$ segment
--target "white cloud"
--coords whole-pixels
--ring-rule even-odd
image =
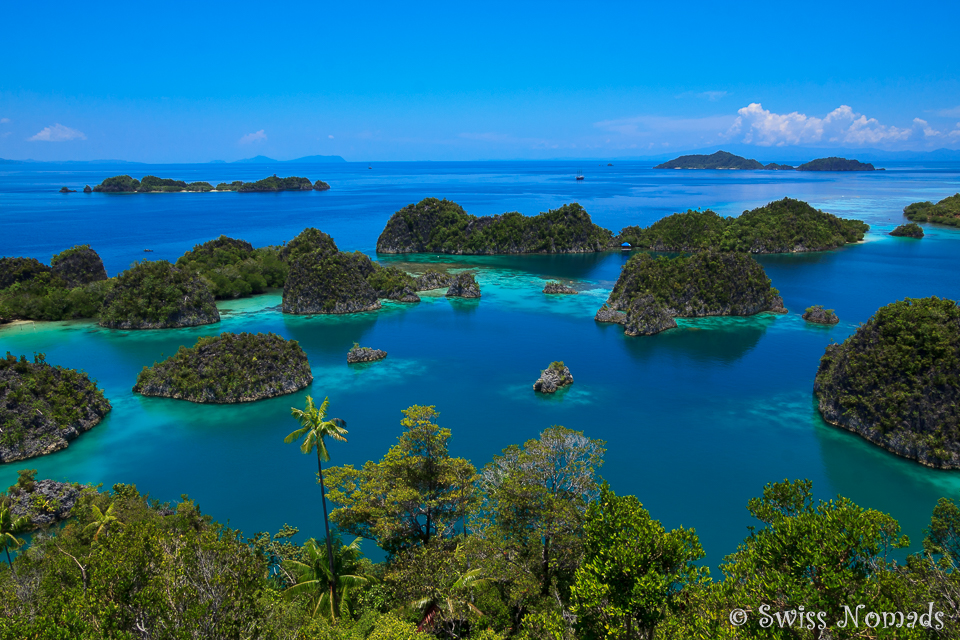
[[[334,139],[334,136],[332,135],[328,135],[329,140],[330,139]]]
[[[5,124],[10,122],[10,119],[5,117],[1,118],[0,119],[0,124]]]
[[[960,138],[960,122],[958,122],[955,129],[948,134],[948,137],[953,138]]]
[[[857,145],[901,141],[910,137],[912,130],[882,125],[876,120],[855,112],[848,106],[842,105],[822,118],[795,112],[787,114],[777,114],[763,108],[760,103],[753,103],[738,110],[738,116],[727,133],[728,138],[743,134],[742,142],[765,146],[780,146],[823,142],[853,144]]]
[[[86,136],[81,132],[77,130],[69,128],[58,123],[51,126],[46,127],[36,134],[28,139],[28,141],[43,141],[56,142],[76,140],[86,140]]]
[[[943,109],[936,112],[937,115],[944,117],[949,117],[951,118],[956,117],[960,117],[960,106],[955,107],[947,109]]]
[[[922,129],[923,133],[925,137],[935,137],[941,135],[941,132],[933,129],[925,120],[918,118],[914,118],[913,123],[914,121],[915,126]]]
[[[696,94],[698,97],[706,99],[710,101],[716,101],[726,96],[728,92],[726,91],[707,91]]]
[[[268,138],[263,129],[256,132],[247,134],[241,137],[238,144],[249,144],[264,141]]]

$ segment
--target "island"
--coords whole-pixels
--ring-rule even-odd
[[[292,177],[281,178],[275,175],[253,182],[234,181],[220,183],[215,187],[207,182],[200,181],[190,182],[148,175],[139,180],[128,175],[120,175],[107,178],[91,190],[88,185],[83,192],[122,193],[153,193],[233,191],[248,192],[309,191],[313,190],[322,191],[330,189],[330,185],[320,180],[313,182],[306,178]]]
[[[318,251],[323,255],[332,255],[338,253],[339,249],[331,236],[313,227],[309,227],[304,230],[280,249],[280,259],[285,263],[289,264],[304,256]]]
[[[325,191],[330,189],[330,185],[323,181],[318,179],[313,185],[313,190],[318,191]]]
[[[912,222],[906,224],[900,225],[891,231],[889,235],[899,237],[906,237],[919,239],[924,237],[924,232],[922,227],[916,223]]]
[[[69,187],[63,186],[59,191],[59,193],[74,193],[77,191],[76,190],[68,188]]]
[[[392,266],[384,267],[374,262],[374,271],[367,277],[367,281],[376,292],[378,297],[401,302],[421,302],[420,297],[416,294],[417,288],[417,283],[415,279],[404,271]]]
[[[71,289],[89,284],[93,282],[104,281],[108,279],[106,271],[99,254],[88,245],[84,244],[75,246],[53,256],[51,263],[52,273],[61,279],[66,287]]]
[[[87,374],[76,370],[48,364],[43,353],[35,354],[31,364],[24,355],[17,358],[8,351],[6,357],[0,358],[0,463],[22,460],[55,452],[66,448],[70,441],[97,425],[111,409],[111,404]]]
[[[297,341],[286,340],[273,333],[224,333],[217,336],[200,337],[192,348],[181,346],[175,355],[140,371],[133,391],[143,395],[179,399],[197,403],[224,404],[250,402],[296,392],[308,386],[313,379],[307,357]]]
[[[107,295],[99,314],[99,324],[104,327],[116,329],[157,329],[196,326],[220,322],[220,316],[209,288],[200,277],[177,267],[165,260],[136,262],[130,269],[118,275],[116,284]]]
[[[795,170],[795,167],[789,165],[773,163],[768,164],[763,166],[763,170],[774,170],[778,171],[789,170]]]
[[[254,192],[306,191],[316,190],[322,191],[330,188],[328,184],[319,180],[314,184],[307,178],[294,176],[283,178],[274,175],[255,182],[235,181],[231,183],[221,183],[216,186],[217,191],[235,191],[243,193]]]
[[[378,349],[374,349],[367,347],[361,347],[356,341],[352,347],[347,353],[347,364],[354,364],[378,361],[383,359],[387,356],[387,352]]]
[[[0,258],[0,322],[17,319],[30,320],[60,320],[96,317],[107,294],[115,282],[108,279],[102,261],[97,253],[87,245],[78,245],[53,256],[51,268],[32,258]]]
[[[514,212],[491,216],[477,217],[469,214],[455,202],[433,198],[426,198],[418,203],[409,205],[391,216],[377,242],[377,253],[393,254],[406,253],[436,253],[466,255],[513,254],[522,253],[579,253],[605,251],[612,242],[612,232],[592,223],[588,213],[578,204],[574,203],[530,217]]]
[[[567,295],[578,294],[578,291],[565,285],[558,281],[548,281],[541,292],[548,294],[565,294]]]
[[[677,158],[655,166],[654,169],[691,169],[736,170],[762,170],[765,166],[756,160],[744,158],[721,150],[709,155],[698,154],[681,156]]]
[[[960,193],[945,198],[935,204],[929,201],[913,203],[904,208],[904,214],[907,219],[916,222],[931,222],[953,226],[960,226]]]
[[[561,361],[555,361],[550,364],[548,368],[542,371],[540,376],[533,386],[535,392],[547,394],[556,392],[560,388],[572,384],[574,380],[569,368]]]
[[[237,298],[263,292],[270,288],[282,287],[286,279],[288,266],[281,256],[281,250],[275,247],[254,248],[249,242],[221,235],[217,238],[195,246],[177,260],[176,266],[189,273],[198,274],[209,287],[215,298],[220,299]]]
[[[862,241],[870,226],[858,220],[841,218],[814,208],[804,201],[785,198],[733,217],[722,217],[710,210],[675,213],[660,220],[645,228],[634,226],[624,228],[617,237],[618,242],[637,248],[668,252],[680,252],[704,250],[749,252],[754,254],[806,252],[827,250]]]
[[[16,517],[26,517],[31,521],[27,531],[45,529],[69,518],[72,509],[83,492],[90,489],[77,483],[60,482],[50,479],[36,480],[37,469],[20,469],[16,483],[8,488],[6,494],[11,513]]]
[[[477,298],[481,297],[481,293],[479,285],[476,281],[473,273],[463,272],[455,275],[446,293],[446,297],[471,298]]]
[[[826,422],[853,432],[891,452],[933,468],[960,469],[960,387],[956,382],[960,373],[960,309],[955,301],[931,297],[916,299],[908,298],[882,307],[844,343],[827,345],[815,378],[814,389],[820,412]]]
[[[93,191],[89,185],[86,185],[83,190],[83,193],[92,193],[92,191]]]
[[[652,257],[646,253],[636,254],[625,265],[607,301],[595,318],[599,321],[623,322],[630,335],[651,335],[676,325],[667,320],[666,316],[686,318],[710,316],[745,316],[767,311],[786,313],[779,292],[773,288],[761,265],[746,253],[704,251],[689,256],[667,257]],[[624,312],[622,316],[610,312]]]
[[[821,305],[816,305],[808,307],[802,315],[802,319],[810,323],[828,325],[834,325],[838,323],[839,319],[832,309],[826,309]]]
[[[834,157],[816,159],[798,166],[795,170],[802,171],[875,171],[874,165],[844,158]]]
[[[291,262],[290,271],[284,286],[282,312],[290,314],[342,314],[369,311],[382,308],[377,293],[366,278],[376,270],[370,258],[360,252],[350,253],[328,253],[323,248],[295,259]]]
[[[415,279],[415,287],[417,291],[426,291],[449,287],[456,277],[451,274],[445,273],[432,269],[428,269]]]
[[[0,289],[5,289],[15,284],[31,280],[42,274],[51,272],[51,268],[34,258],[16,257],[4,257],[0,259]]]

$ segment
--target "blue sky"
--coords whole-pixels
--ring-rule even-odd
[[[280,159],[333,153],[351,160],[450,160],[640,156],[731,144],[757,146],[759,157],[794,156],[795,147],[910,149],[960,148],[960,58],[947,26],[958,23],[960,3],[750,3],[606,3],[572,2],[304,3],[7,3],[0,34],[0,158],[49,160],[116,158],[153,162],[229,161],[261,154]]]

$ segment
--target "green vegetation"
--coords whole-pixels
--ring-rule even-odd
[[[313,183],[308,179],[294,176],[283,178],[274,175],[254,182],[249,182],[235,181],[231,183],[221,183],[216,186],[218,191],[257,192],[273,192],[293,190],[301,191],[314,189]]]
[[[921,238],[925,235],[922,227],[916,223],[912,222],[898,226],[888,235],[902,237]]]
[[[661,251],[694,251],[706,249],[720,251],[741,251],[753,253],[782,253],[826,250],[861,241],[870,227],[859,220],[841,218],[815,209],[805,202],[786,198],[744,213],[737,217],[724,218],[712,211],[689,211],[668,216],[646,228],[627,227],[622,230],[619,239],[635,247]]]
[[[312,377],[307,357],[296,341],[289,341],[271,333],[225,333],[215,336],[201,337],[191,349],[182,345],[175,355],[140,372],[133,390],[144,395],[175,398],[201,403],[231,403],[252,401],[291,393],[310,385]]]
[[[393,214],[377,241],[377,253],[418,253],[427,252],[457,254],[569,253],[603,251],[612,241],[612,233],[592,223],[589,215],[579,204],[573,203],[529,218],[515,211],[495,216],[478,217],[467,214],[457,203],[429,197],[416,204],[410,205]]]
[[[110,402],[84,372],[47,364],[44,354],[36,354],[32,364],[22,354],[18,359],[8,351],[6,357],[0,359],[0,462],[9,462],[54,452],[66,447],[68,440],[96,425],[111,408]]]
[[[52,269],[32,258],[0,258],[0,319],[60,320],[95,317],[114,283],[108,280],[102,261],[96,252],[87,245],[79,245],[53,256]]]
[[[128,270],[117,276],[117,283],[107,295],[99,315],[100,324],[106,327],[124,329],[139,329],[193,326],[218,322],[220,318],[211,293],[206,284],[198,277],[165,261],[138,261]]]
[[[221,235],[219,238],[197,245],[178,259],[175,266],[189,273],[194,273],[202,279],[216,298],[236,298],[264,292],[268,287],[283,287],[289,268],[281,258],[281,250],[275,247],[253,248],[250,243]]]
[[[130,193],[137,192],[140,186],[140,181],[128,175],[121,175],[108,178],[104,180],[98,185],[93,188],[93,192],[118,193]]]
[[[904,208],[904,214],[910,220],[916,222],[931,222],[953,226],[960,226],[960,193],[945,198],[935,204],[929,201],[913,203]]]
[[[310,227],[305,229],[293,239],[284,245],[280,250],[280,259],[289,264],[311,253],[318,252],[325,256],[339,253],[339,249],[331,236],[315,228]]]
[[[625,264],[606,304],[614,310],[629,312],[636,302],[643,302],[646,296],[652,297],[652,302],[666,310],[673,317],[695,317],[717,315],[751,315],[762,311],[782,309],[782,300],[760,264],[747,254],[732,253],[701,252],[688,256],[654,258],[644,253],[636,254]]]
[[[872,318],[841,344],[830,344],[821,360],[814,386],[821,414],[829,422],[855,432],[884,448],[932,467],[960,469],[960,309],[954,301],[931,297],[898,301],[880,308]]]
[[[213,190],[213,186],[206,182],[200,182],[186,183],[185,181],[159,178],[155,176],[145,176],[140,182],[137,192],[179,192],[183,191],[200,192],[205,192]]]
[[[654,167],[656,169],[726,169],[749,170],[758,170],[766,168],[759,162],[752,159],[748,159],[723,151],[718,151],[709,155],[690,155],[682,156]]]
[[[802,164],[795,169],[799,171],[875,171],[875,166],[869,163],[862,163],[856,160],[852,160],[836,157],[831,157],[827,158],[821,158]]]
[[[148,175],[139,180],[127,175],[109,177],[91,191],[111,193],[148,193],[171,192],[208,192],[215,189],[209,182],[197,181],[189,183],[184,181]],[[235,181],[231,183],[221,183],[216,186],[217,191],[259,192],[268,191],[303,190],[325,190],[330,188],[328,184],[319,180],[314,184],[306,178],[294,177],[280,178],[275,175],[255,182]]]
[[[404,301],[418,301],[421,299],[416,295],[417,285],[416,280],[409,274],[393,266],[382,267],[374,262],[375,270],[367,277],[367,281],[376,292],[378,297]]]
[[[320,249],[293,261],[284,287],[282,308],[284,313],[303,314],[330,314],[351,313],[379,309],[381,305],[376,292],[365,279],[375,271],[373,263],[367,256],[359,252],[351,253],[327,253],[325,249]]]

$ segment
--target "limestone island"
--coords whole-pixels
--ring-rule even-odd
[[[268,289],[282,287],[287,277],[288,266],[283,259],[279,247],[254,248],[248,241],[222,236],[195,246],[177,260],[176,267],[190,273],[198,274],[217,299],[232,299],[262,293]]]
[[[43,354],[36,354],[32,363],[24,356],[16,357],[8,351],[6,357],[0,359],[0,464],[53,453],[66,448],[69,442],[98,424],[111,409],[111,404],[86,373],[48,364]]]
[[[577,290],[567,286],[558,281],[548,281],[541,292],[548,294],[578,294]]]
[[[782,299],[761,266],[749,254],[706,251],[687,256],[653,258],[645,253],[633,255],[624,267],[607,301],[595,317],[597,321],[624,323],[626,335],[651,335],[676,326],[675,317],[687,318],[724,315],[745,316],[767,311],[786,313]]]
[[[115,281],[108,280],[102,261],[97,253],[87,245],[78,245],[53,256],[50,267],[33,258],[0,258],[0,322],[17,319],[32,320],[60,320],[96,317],[102,304]]]
[[[8,506],[15,517],[26,517],[31,521],[27,531],[43,529],[68,519],[71,511],[77,500],[87,487],[76,483],[60,482],[49,479],[36,480],[37,469],[23,469],[18,471],[18,478],[16,483],[7,489],[6,496],[2,499],[4,506]]]
[[[592,223],[588,213],[578,204],[574,203],[530,217],[514,212],[491,216],[478,217],[470,215],[455,202],[433,198],[426,198],[418,203],[409,205],[391,216],[377,242],[377,253],[393,254],[408,253],[427,253],[469,255],[511,254],[524,253],[579,253],[605,251],[612,242],[612,232]]]
[[[381,305],[376,291],[366,280],[376,269],[369,257],[359,252],[351,253],[329,253],[323,248],[294,259],[284,286],[282,309],[283,313],[296,314],[336,314],[353,313],[380,309]]]
[[[561,361],[555,361],[550,364],[548,368],[542,371],[538,380],[534,383],[533,388],[535,392],[544,393],[555,393],[561,387],[572,384],[574,380],[568,367]]]
[[[374,271],[367,277],[367,281],[375,291],[379,298],[384,298],[400,302],[421,302],[420,297],[416,294],[417,288],[416,280],[404,271],[392,266],[384,267],[374,262]]]
[[[417,291],[425,291],[446,288],[450,286],[455,281],[455,275],[444,273],[433,269],[429,269],[415,279],[415,286]]]
[[[960,192],[952,196],[947,197],[935,204],[929,201],[913,203],[904,208],[904,214],[907,219],[916,222],[931,222],[953,226],[960,226]]]
[[[832,309],[826,309],[821,305],[815,305],[806,309],[802,316],[805,321],[816,324],[830,325],[834,325],[838,323],[839,319]]]
[[[481,297],[481,293],[479,285],[475,279],[474,274],[467,272],[463,272],[455,275],[453,280],[446,293],[446,297],[473,298],[477,298]]]
[[[702,169],[725,170],[761,170],[766,167],[756,160],[744,158],[721,150],[709,155],[696,154],[683,156],[655,166],[654,169]]]
[[[795,170],[802,171],[875,171],[875,166],[869,163],[863,163],[856,160],[835,157],[824,158],[816,159],[798,166]]]
[[[221,183],[216,186],[216,191],[235,191],[243,193],[252,192],[308,191],[316,189],[314,185],[308,178],[294,176],[283,178],[274,175],[255,182],[235,181],[231,183]],[[330,186],[318,181],[322,185],[326,185],[327,190]],[[321,187],[315,190],[326,190]]]
[[[220,183],[215,187],[209,183],[201,181],[191,182],[153,176],[145,176],[141,181],[126,174],[107,178],[91,190],[87,187],[84,192],[121,193],[151,193],[232,191],[241,192],[322,191],[330,189],[330,185],[320,180],[314,182],[302,177],[291,177],[281,178],[275,175],[255,182],[234,181],[229,183]]]
[[[903,300],[882,307],[844,343],[828,345],[815,378],[814,387],[821,415],[829,423],[854,432],[888,451],[930,467],[944,469],[960,469],[960,384],[960,309],[953,300],[931,297]]]
[[[86,185],[83,190],[84,193],[92,193],[92,188],[88,185]]]
[[[215,336],[201,337],[192,348],[182,346],[174,356],[141,371],[132,390],[143,395],[180,399],[198,403],[212,403],[221,404],[250,402],[296,392],[310,384],[313,379],[308,360],[298,342],[284,339],[273,333],[225,333]]]
[[[763,170],[773,170],[778,171],[791,170],[795,170],[795,167],[789,165],[773,163],[768,164],[763,166]]]
[[[634,226],[624,228],[616,239],[635,248],[669,252],[681,252],[705,250],[747,252],[756,254],[805,252],[827,250],[862,241],[870,226],[858,220],[841,218],[814,208],[805,202],[788,198],[784,198],[753,210],[744,212],[738,217],[722,217],[710,210],[675,213],[660,220],[645,228]]]
[[[59,193],[74,193],[77,191],[76,190],[68,188],[69,187],[63,186],[59,191]]]
[[[130,269],[118,275],[117,283],[107,295],[99,314],[100,326],[116,329],[157,329],[196,326],[220,322],[220,316],[209,288],[199,276],[178,268],[165,260],[136,262]]]
[[[922,227],[916,223],[909,223],[897,226],[889,235],[893,236],[914,238],[919,239],[924,237],[924,232]]]
[[[383,359],[387,356],[387,352],[378,349],[374,349],[367,347],[361,347],[355,342],[352,348],[348,351],[347,358],[347,363],[352,364],[378,361]]]

